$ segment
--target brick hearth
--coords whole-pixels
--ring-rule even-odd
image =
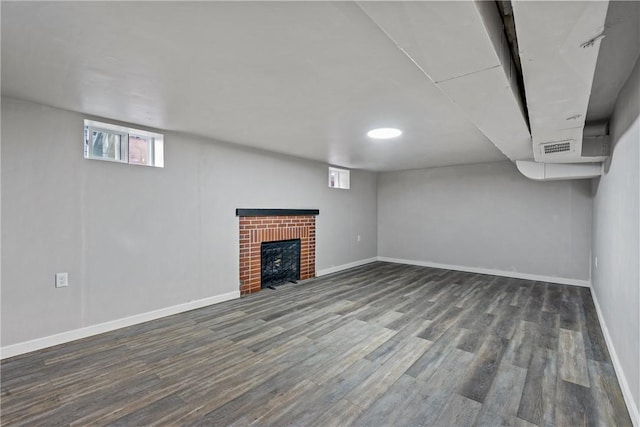
[[[240,291],[242,296],[261,290],[261,243],[265,242],[296,239],[301,239],[300,280],[315,277],[315,214],[279,215],[256,215],[256,212],[251,212],[251,216],[245,216],[239,215],[240,279]],[[237,210],[240,212],[248,210]]]

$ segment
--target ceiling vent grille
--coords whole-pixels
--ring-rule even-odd
[[[561,153],[568,152],[572,152],[572,146],[571,141],[563,141],[559,142],[549,143],[543,145],[543,152],[545,155]]]

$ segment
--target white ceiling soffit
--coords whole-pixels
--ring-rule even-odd
[[[517,78],[499,12],[495,3],[491,1],[457,2],[428,2],[359,2],[360,7],[435,84],[444,94],[461,108],[480,131],[492,141],[500,151],[513,161],[532,158],[531,138],[517,87]]]
[[[512,3],[532,135],[535,161],[562,163],[601,161],[602,157],[581,157],[583,131],[601,39],[607,12],[608,1],[535,2],[514,0]],[[569,145],[572,149],[546,156],[544,148],[549,143]]]

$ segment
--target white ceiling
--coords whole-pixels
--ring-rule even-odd
[[[354,168],[381,171],[530,158],[531,141],[513,79],[510,58],[505,54],[500,23],[492,9],[495,3],[445,2],[13,2],[2,1],[2,94],[97,116],[155,128],[182,132]],[[365,135],[373,127],[398,127],[405,133],[395,141],[371,141]]]

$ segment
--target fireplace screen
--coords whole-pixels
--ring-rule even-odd
[[[271,287],[288,282],[294,282],[300,279],[300,252],[301,242],[299,238],[294,240],[290,240],[270,242],[263,242],[261,245],[261,288]]]

